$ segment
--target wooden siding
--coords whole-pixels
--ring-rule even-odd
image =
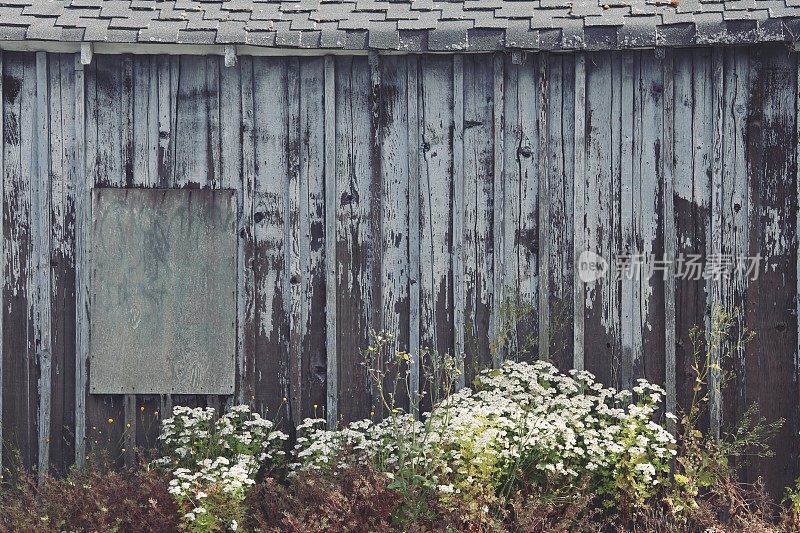
[[[738,378],[725,393],[714,392],[709,428],[724,432],[754,400],[766,416],[788,420],[776,441],[777,456],[745,467],[748,478],[765,474],[773,491],[798,475],[798,273],[797,234],[798,184],[797,58],[780,45],[764,47],[528,55],[522,63],[501,55],[291,58],[243,57],[230,69],[216,56],[98,56],[85,68],[73,55],[14,52],[2,53],[2,271],[0,435],[5,466],[18,449],[23,465],[60,471],[100,450],[118,461],[130,460],[133,446],[153,444],[159,417],[175,404],[222,406],[244,401],[290,425],[307,416],[327,416],[331,424],[371,415],[376,403],[361,357],[371,330],[395,330],[398,349],[463,352],[466,384],[478,369],[524,348],[523,358],[546,357],[562,368],[584,367],[615,387],[629,386],[640,376],[667,385],[669,406],[684,405],[689,396],[690,327],[707,324],[713,304],[740,307],[742,324],[758,334],[730,363]],[[230,397],[194,395],[89,395],[88,338],[91,187],[235,188],[239,206],[238,237],[236,393]],[[603,279],[585,284],[576,277],[575,260],[584,249],[601,255],[760,254],[765,262],[758,280]],[[413,395],[426,388],[419,371],[425,360],[412,365]],[[509,326],[508,302],[530,309]],[[501,333],[506,340],[500,347],[490,341]]]

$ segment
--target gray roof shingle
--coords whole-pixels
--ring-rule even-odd
[[[397,50],[413,52],[436,51],[487,51],[509,49],[602,49],[794,40],[800,23],[800,0],[383,0],[8,0],[0,3],[0,40],[75,41],[180,44],[236,44],[272,47]]]

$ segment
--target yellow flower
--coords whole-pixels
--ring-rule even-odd
[[[113,418],[108,418],[107,422],[110,424],[113,424],[114,420]]]

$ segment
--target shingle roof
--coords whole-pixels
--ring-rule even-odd
[[[362,49],[413,51],[473,51],[515,49],[598,49],[794,40],[800,37],[800,0],[462,0],[458,1],[408,0],[241,0],[219,1],[193,0],[0,0],[0,40],[137,43],[232,44],[287,48]]]

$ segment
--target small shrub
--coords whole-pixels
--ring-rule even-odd
[[[367,466],[356,466],[342,470],[336,475],[321,475],[309,472],[296,476],[285,487],[271,477],[255,487],[248,496],[247,504],[250,514],[247,525],[249,531],[271,532],[324,533],[329,531],[359,533],[376,533],[392,531],[390,520],[391,514],[398,501],[398,495],[388,487],[388,478]]]
[[[558,489],[562,494],[573,493],[580,486],[596,495],[608,506],[628,509],[645,503],[668,478],[674,447],[673,435],[652,420],[663,398],[663,390],[641,380],[633,392],[604,388],[586,371],[562,375],[546,361],[532,364],[507,362],[500,369],[484,371],[476,378],[473,389],[464,389],[450,396],[419,421],[395,409],[388,418],[380,422],[358,421],[336,432],[323,429],[321,420],[308,420],[298,428],[300,434],[295,452],[298,461],[291,466],[296,472],[311,471],[333,474],[353,464],[368,462],[391,478],[390,488],[409,496],[404,519],[412,520],[425,513],[431,494],[445,507],[456,500],[473,522],[489,524],[496,518],[504,499],[516,492],[521,484]]]
[[[289,437],[274,428],[273,423],[250,411],[248,406],[240,405],[215,420],[214,408],[192,408],[176,406],[173,411],[173,417],[163,421],[159,439],[166,454],[158,463],[171,469],[173,478],[169,483],[169,491],[174,497],[182,513],[182,525],[185,530],[193,532],[211,532],[226,529],[237,530],[244,520],[245,512],[244,502],[248,488],[255,484],[255,476],[264,464],[279,470],[284,461],[283,442]]]
[[[134,469],[119,472],[93,465],[81,470],[75,469],[65,478],[48,477],[40,484],[28,474],[22,473],[12,482],[7,482],[0,486],[0,532],[46,533],[54,531],[128,533],[179,532],[179,516],[176,504],[167,489],[168,479],[157,470],[141,465]]]

